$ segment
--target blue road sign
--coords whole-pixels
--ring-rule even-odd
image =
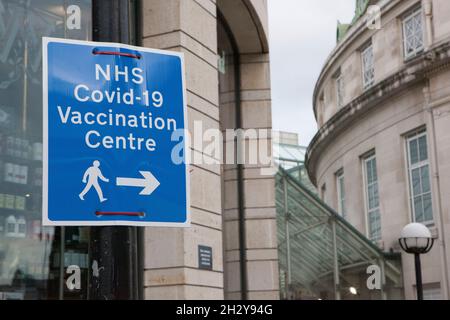
[[[116,225],[189,226],[189,186],[187,166],[185,160],[186,141],[184,134],[187,125],[183,54],[117,44],[49,38],[43,38],[43,83],[44,97],[43,142],[44,146],[43,183],[43,224],[48,225]]]

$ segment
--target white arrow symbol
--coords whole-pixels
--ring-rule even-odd
[[[140,171],[140,174],[145,178],[126,178],[118,177],[116,180],[116,186],[139,187],[145,188],[140,192],[140,195],[150,195],[157,189],[160,184],[160,182],[155,178],[151,172],[147,171]]]

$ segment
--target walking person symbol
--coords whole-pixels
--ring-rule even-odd
[[[109,182],[109,179],[105,178],[99,168],[101,163],[97,160],[93,161],[93,166],[90,167],[85,171],[82,182],[86,184],[85,188],[83,190],[79,195],[80,199],[84,201],[84,197],[90,190],[93,186],[97,192],[100,202],[104,202],[108,199],[103,197],[103,193],[99,183],[98,178],[105,182]]]

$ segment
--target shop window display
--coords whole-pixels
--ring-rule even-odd
[[[77,265],[82,271],[82,281],[87,281],[88,263],[87,246],[89,233],[87,228],[61,228],[43,227],[41,223],[42,183],[42,36],[87,40],[91,39],[91,0],[41,0],[37,1],[13,0],[0,0],[0,40],[2,44],[0,48],[0,299],[86,299],[87,284],[83,284],[80,290],[69,291],[65,284],[66,268],[71,265]]]

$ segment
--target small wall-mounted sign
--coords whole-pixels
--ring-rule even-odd
[[[207,246],[199,245],[198,248],[198,253],[199,269],[208,270],[212,270],[213,263],[212,254],[212,248]]]
[[[218,69],[220,73],[225,74],[226,74],[226,52],[224,51],[221,53],[223,54],[218,56]]]

